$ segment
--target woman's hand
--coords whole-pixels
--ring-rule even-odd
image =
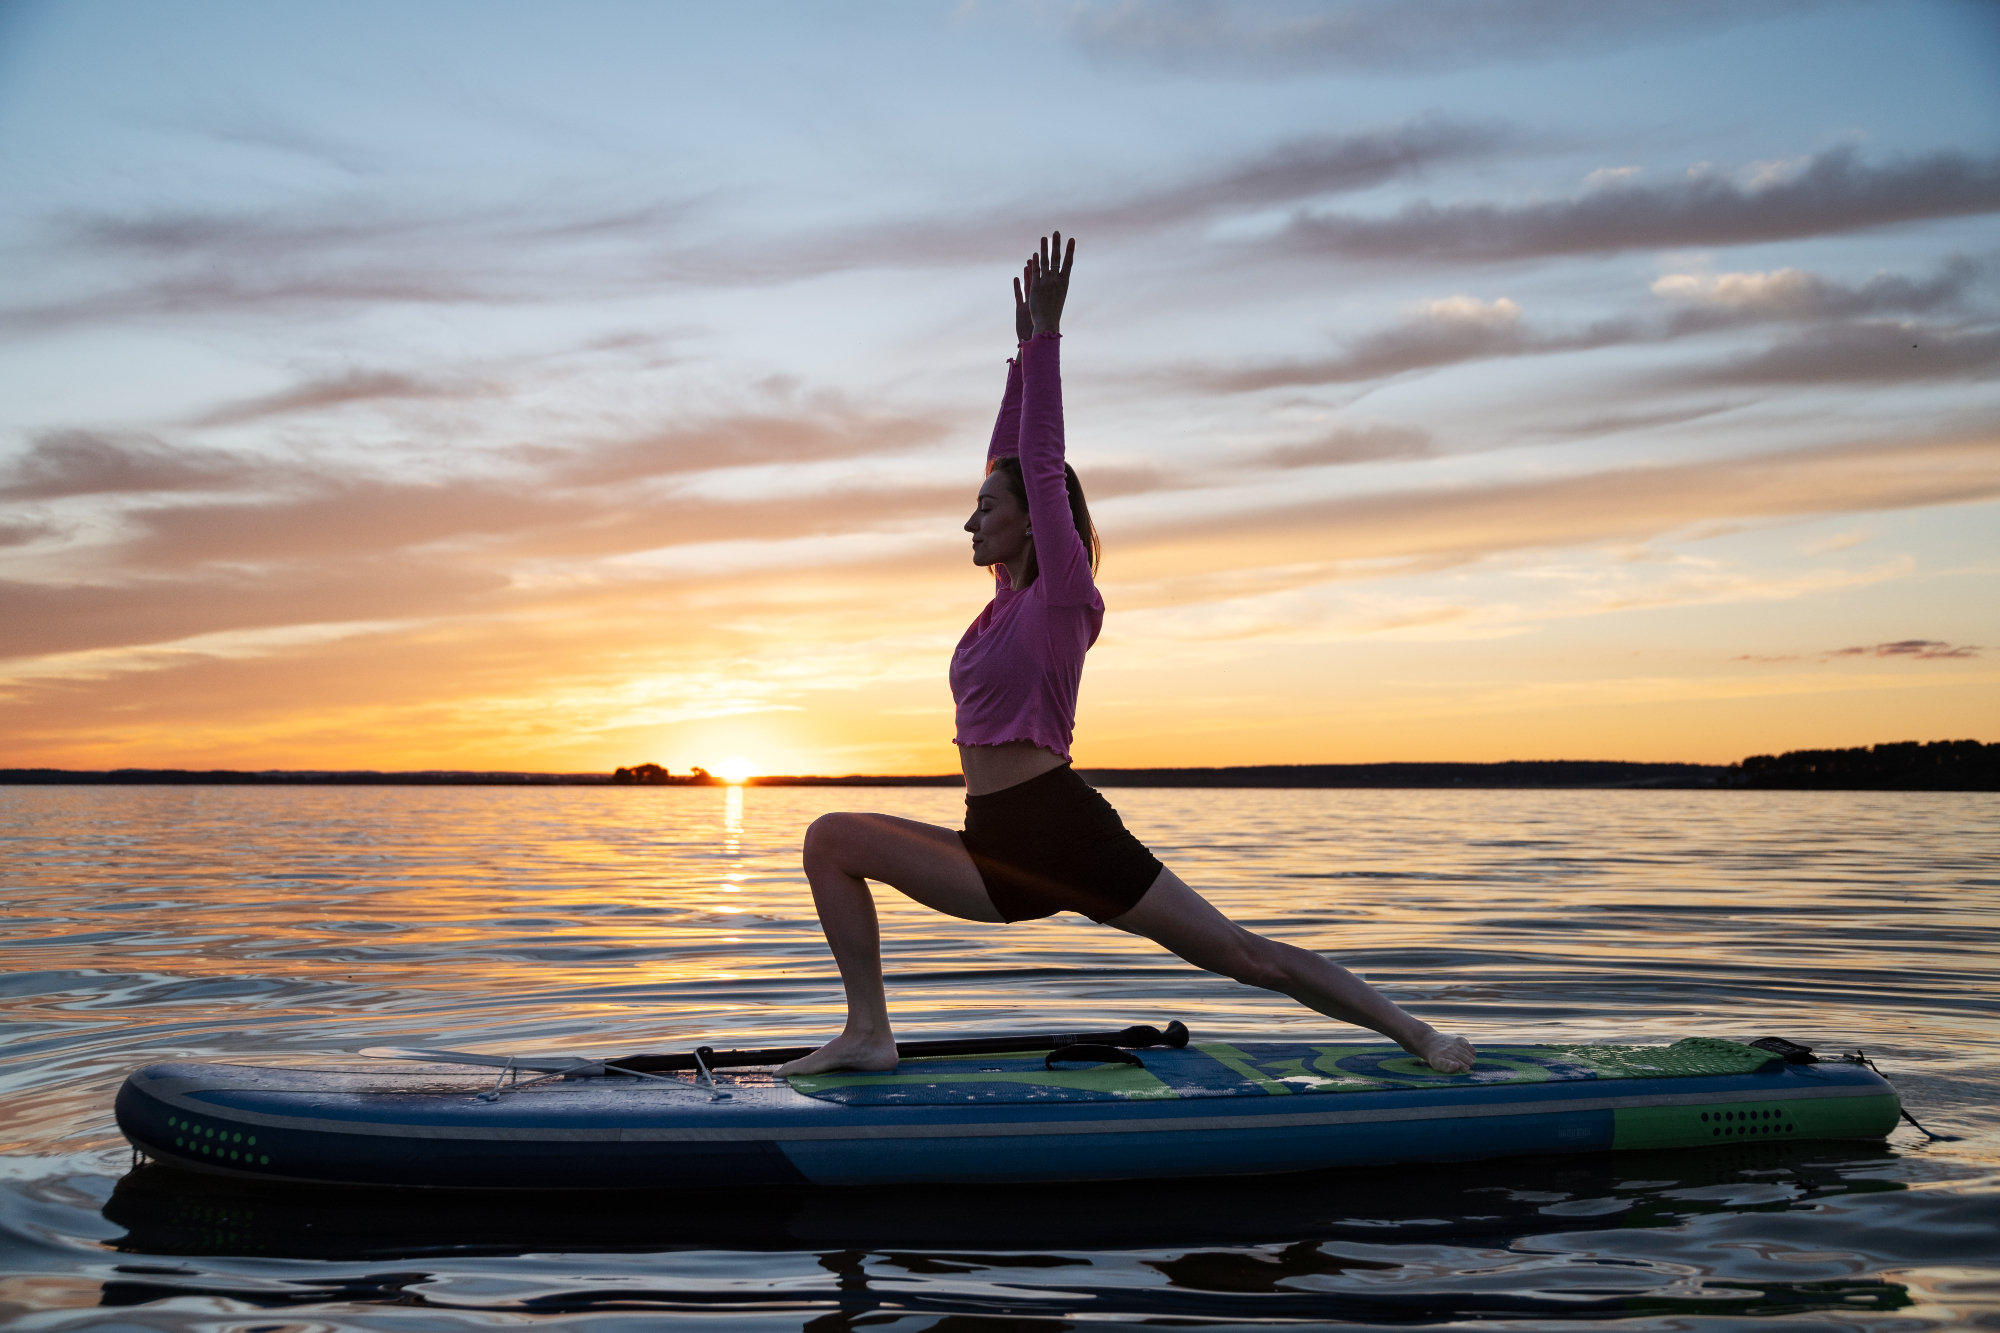
[[[1034,332],[1034,326],[1027,302],[1023,293],[1023,280],[1017,277],[1013,283],[1015,302],[1015,325],[1017,342],[1024,343],[1030,340]]]
[[[1052,250],[1049,236],[1042,239],[1039,253],[1030,257],[1025,267],[1023,279],[1026,290],[1026,301],[1034,333],[1059,333],[1061,316],[1066,297],[1075,244],[1073,237],[1065,253],[1060,231],[1053,233],[1053,252],[1060,261],[1059,267],[1051,260]]]

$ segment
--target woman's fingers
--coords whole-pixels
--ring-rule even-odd
[[[1061,232],[1057,230],[1040,239],[1038,253],[1030,256],[1028,266],[1032,274],[1030,285],[1032,289],[1032,278],[1067,278],[1073,264],[1075,245],[1075,238],[1070,238],[1066,247]]]

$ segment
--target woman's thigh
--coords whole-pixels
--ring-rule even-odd
[[[807,834],[808,874],[816,857],[825,856],[843,872],[885,883],[931,909],[972,921],[999,923],[1003,919],[989,897],[982,878],[955,830],[882,814],[846,813],[823,816]]]
[[[1105,922],[1119,929],[1151,939],[1195,966],[1227,976],[1240,976],[1254,965],[1261,946],[1269,943],[1238,926],[1170,870],[1164,867],[1152,886],[1131,910]]]

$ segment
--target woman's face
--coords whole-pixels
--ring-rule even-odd
[[[1004,475],[996,473],[987,477],[978,494],[976,508],[963,527],[972,535],[973,563],[979,566],[1006,564],[1025,556],[1030,546],[1028,513],[1015,496]]]

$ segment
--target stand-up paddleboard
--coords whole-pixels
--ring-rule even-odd
[[[238,1176],[338,1184],[560,1189],[1064,1181],[1281,1173],[1345,1166],[1788,1140],[1882,1138],[1895,1127],[1902,1108],[1888,1082],[1858,1058],[1823,1060],[1774,1038],[1764,1048],[1704,1037],[1658,1047],[1594,1045],[1484,1046],[1472,1071],[1444,1076],[1394,1046],[1329,1042],[1189,1042],[1178,1025],[1113,1034],[908,1044],[894,1073],[839,1072],[784,1080],[754,1065],[798,1052],[711,1052],[605,1060],[382,1050],[408,1066],[290,1068],[186,1062],[154,1064],[131,1074],[116,1100],[118,1125],[139,1151],[173,1165]]]

